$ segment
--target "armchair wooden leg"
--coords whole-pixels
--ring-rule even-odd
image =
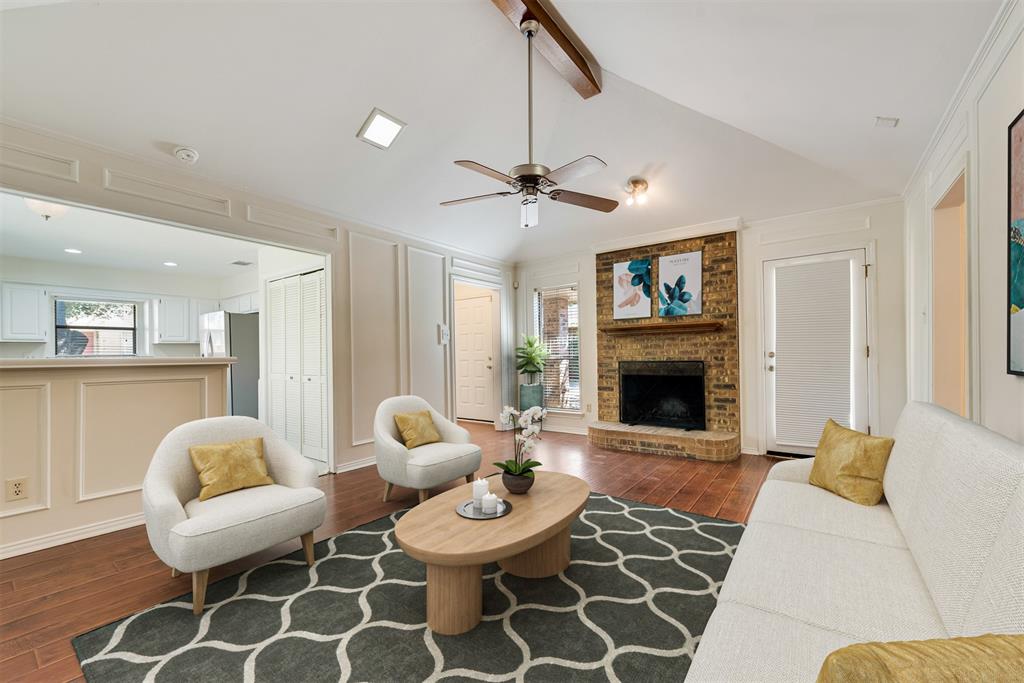
[[[473,481],[473,476],[472,474],[468,474],[464,476],[467,483],[472,483]]]
[[[427,500],[427,499],[429,495],[429,491],[427,490],[420,490],[418,491],[419,497],[419,502],[421,503]]]
[[[300,536],[307,564],[312,567],[315,561],[314,550],[314,536],[312,531]]]
[[[194,615],[201,615],[203,611],[209,574],[209,569],[192,572],[193,606],[193,611]]]
[[[389,497],[392,491],[393,485],[391,482],[385,482],[385,488],[383,498],[383,502],[388,502]]]
[[[181,572],[175,568],[171,567],[171,576],[172,578],[176,578],[181,575]]]

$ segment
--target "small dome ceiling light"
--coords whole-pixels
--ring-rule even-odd
[[[627,206],[632,206],[635,204],[642,205],[647,202],[648,183],[645,179],[634,176],[630,178],[625,189],[629,195],[626,201]]]
[[[69,208],[68,206],[30,198],[25,198],[25,202],[29,209],[41,216],[46,222],[52,218],[59,218],[66,214]]]

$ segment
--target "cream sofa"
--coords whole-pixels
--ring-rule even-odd
[[[773,467],[756,500],[747,527],[720,592],[720,598],[698,646],[686,681],[814,681],[824,658],[833,650],[856,642],[928,639],[996,633],[1024,633],[1024,447],[933,405],[910,402],[901,414],[884,479],[885,499],[874,507],[863,507],[807,483],[813,460],[788,461]]]

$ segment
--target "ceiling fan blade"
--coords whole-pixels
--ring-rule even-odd
[[[547,196],[554,201],[570,204],[607,213],[613,211],[618,205],[617,201],[609,199],[567,190],[554,189]]]
[[[592,155],[588,155],[556,169],[547,174],[546,178],[550,182],[557,185],[564,184],[593,173],[605,168],[608,165],[600,159]]]
[[[498,193],[493,193],[446,201],[440,203],[441,206],[451,206],[487,199],[497,197],[509,196],[518,193],[510,192],[496,192]]]
[[[453,163],[459,166],[482,174],[505,183],[510,183],[514,181],[512,177],[483,165],[473,161],[467,160],[458,160]]]

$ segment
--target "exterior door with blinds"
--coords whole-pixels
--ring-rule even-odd
[[[826,421],[830,418],[843,426],[868,432],[867,324],[865,250],[857,249],[810,256],[764,262],[765,348],[764,369],[766,376],[767,450],[783,453],[813,454]]]
[[[557,410],[581,411],[580,373],[579,312],[577,287],[573,285],[536,289],[534,295],[534,331],[550,352],[541,379],[544,389],[544,407]]]

